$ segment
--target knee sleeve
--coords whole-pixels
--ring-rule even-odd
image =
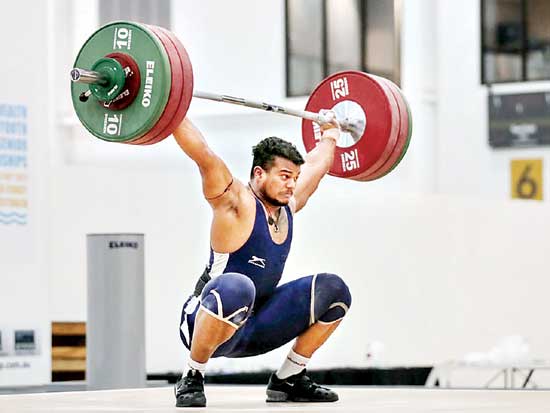
[[[313,277],[312,282],[312,302],[311,306],[312,308],[310,324],[318,321],[324,323],[330,323],[335,322],[343,318],[351,305],[351,295],[347,285],[339,276],[334,274],[322,273]]]
[[[213,279],[206,284],[201,295],[201,304],[202,308],[215,317],[227,323],[236,328],[240,327],[250,315],[255,299],[255,287],[251,279],[241,274],[235,273],[225,273]]]

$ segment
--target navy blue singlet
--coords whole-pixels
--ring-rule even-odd
[[[210,249],[210,257],[208,269],[209,275],[213,278],[224,273],[233,272],[245,275],[252,280],[256,288],[256,302],[261,302],[273,293],[281,278],[292,241],[293,227],[293,217],[289,206],[285,206],[288,222],[288,231],[286,239],[282,244],[275,243],[271,236],[265,211],[260,201],[255,196],[256,206],[255,222],[250,236],[243,246],[233,253],[218,253]]]

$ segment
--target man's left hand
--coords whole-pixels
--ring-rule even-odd
[[[333,111],[324,110],[320,112],[331,120],[325,123],[320,124],[321,134],[321,139],[328,138],[333,139],[336,143],[340,136],[340,126]]]

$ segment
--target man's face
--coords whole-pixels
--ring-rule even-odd
[[[257,171],[256,174],[259,190],[263,198],[272,205],[277,206],[284,206],[288,204],[294,193],[296,182],[300,173],[300,167],[289,160],[281,157],[276,157],[270,169],[266,171],[258,167],[262,171]]]

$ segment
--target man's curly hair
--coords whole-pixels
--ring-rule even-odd
[[[258,166],[267,171],[271,168],[276,157],[281,157],[289,160],[299,166],[305,162],[304,159],[298,150],[295,145],[280,138],[272,136],[262,140],[258,144],[253,147],[253,162],[250,174],[251,179],[253,176],[254,167]]]

